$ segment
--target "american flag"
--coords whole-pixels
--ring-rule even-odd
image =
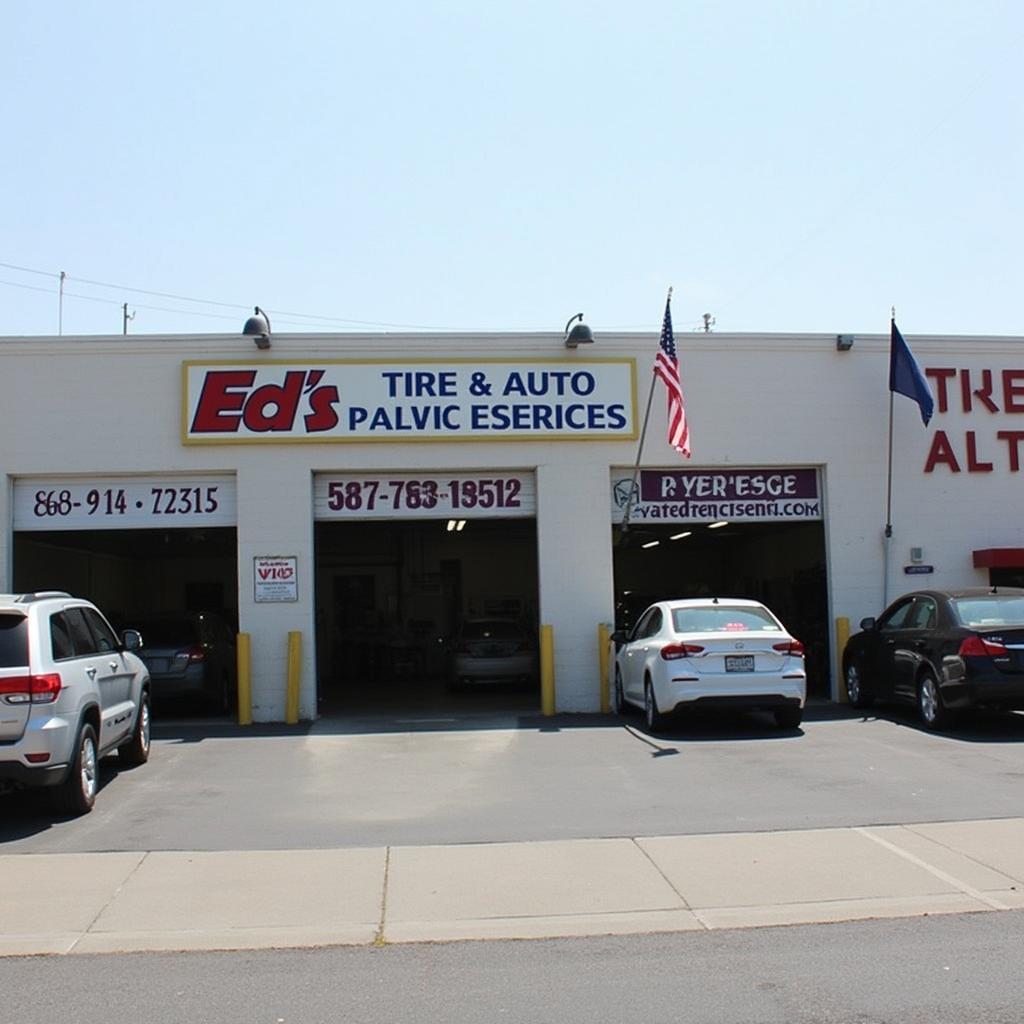
[[[673,332],[670,306],[671,300],[671,289],[666,302],[663,324],[654,372],[666,385],[668,396],[668,443],[688,459],[691,455],[688,426],[686,418],[677,352]]]

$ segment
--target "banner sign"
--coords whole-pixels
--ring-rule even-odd
[[[236,489],[234,476],[183,476],[161,475],[138,477],[87,477],[17,478],[14,483],[14,531],[59,531],[78,530],[236,526]]]
[[[284,602],[298,602],[297,563],[297,556],[255,556],[254,561],[254,602],[259,603]]]
[[[813,468],[793,469],[749,469],[703,470],[647,469],[640,471],[636,485],[633,484],[633,470],[615,469],[612,474],[612,513],[614,522],[621,522],[631,491],[630,522],[676,522],[821,520],[823,516],[818,470]]]
[[[314,483],[314,517],[318,520],[343,519],[444,519],[521,518],[534,516],[536,511],[535,481],[531,473],[480,470],[472,473],[436,472],[372,474],[317,474]]]
[[[183,440],[184,444],[284,442],[519,440],[635,440],[635,363],[633,359],[583,360],[518,361],[450,360],[443,362],[350,362],[184,363]]]

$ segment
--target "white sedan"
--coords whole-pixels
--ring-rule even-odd
[[[806,676],[803,644],[789,634],[777,617],[765,606],[754,600],[713,598],[660,601],[647,609],[630,632],[613,634],[617,649],[615,657],[615,705],[621,715],[630,704],[643,708],[647,727],[653,731],[663,725],[665,716],[683,708],[703,706],[773,711],[778,727],[792,730],[801,724],[806,697]]]

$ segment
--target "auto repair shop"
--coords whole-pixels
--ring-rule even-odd
[[[0,349],[4,386],[3,585],[10,591],[61,589],[92,599],[120,626],[148,612],[216,610],[252,641],[252,718],[284,721],[290,660],[298,679],[298,717],[372,710],[395,715],[444,707],[447,657],[460,622],[477,617],[508,619],[549,638],[556,710],[587,713],[602,707],[600,627],[626,626],[652,599],[710,594],[756,598],[770,605],[807,648],[810,693],[842,700],[836,669],[837,625],[879,613],[885,601],[909,589],[1020,581],[1024,568],[1020,445],[1024,435],[1024,341],[1018,338],[906,336],[936,395],[936,416],[926,428],[914,403],[898,395],[894,404],[891,540],[885,545],[888,425],[888,335],[779,335],[699,333],[676,336],[694,456],[686,461],[666,444],[665,389],[657,382],[639,467],[638,447],[651,385],[657,333],[600,334],[593,343],[568,348],[561,334],[274,334],[263,348],[244,335],[5,338]],[[537,686],[485,698],[507,707],[539,709]]]

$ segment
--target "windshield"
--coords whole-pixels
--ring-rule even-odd
[[[462,630],[462,639],[467,640],[518,639],[522,636],[522,632],[516,624],[508,621],[495,620],[465,623]]]
[[[975,597],[954,599],[953,606],[962,624],[974,628],[999,627],[1011,625],[1024,627],[1024,596],[983,595]]]
[[[755,630],[781,632],[781,627],[766,609],[757,607],[718,605],[712,606],[677,608],[672,611],[674,628],[677,633],[736,632]]]
[[[142,636],[145,647],[164,646],[171,646],[195,643],[198,638],[198,631],[195,623],[188,619],[168,618],[145,621],[135,624]]]

